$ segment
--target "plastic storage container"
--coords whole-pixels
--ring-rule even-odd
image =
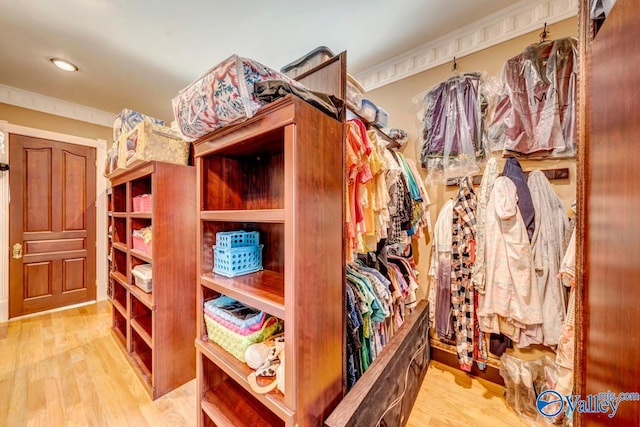
[[[248,232],[243,230],[234,231],[220,232],[216,233],[216,248],[225,249],[239,247],[255,246],[259,245],[259,231],[252,231]]]
[[[334,56],[333,52],[328,48],[324,46],[319,46],[302,57],[282,67],[280,72],[291,78],[295,78],[300,75],[323,63]]]
[[[372,123],[376,126],[380,128],[384,128],[387,126],[388,122],[388,113],[383,109],[379,107],[377,109],[375,121]]]
[[[262,251],[263,245],[254,245],[256,246],[234,247],[225,249],[215,246],[213,247],[214,255],[214,273],[220,274],[227,277],[234,277],[259,271],[263,269],[262,264]]]
[[[135,285],[140,288],[144,291],[148,293],[152,291],[152,268],[151,264],[142,264],[135,267],[131,270],[132,275],[135,276]]]
[[[365,91],[361,84],[352,76],[349,74],[347,74],[346,95],[346,101],[348,105],[356,111],[359,111],[362,107],[362,102],[364,95]]]
[[[376,119],[376,115],[378,110],[377,106],[371,101],[365,98],[362,101],[362,107],[357,113],[369,123],[373,123]]]

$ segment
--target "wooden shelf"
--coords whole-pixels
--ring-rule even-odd
[[[118,250],[124,253],[127,253],[127,248],[126,244],[119,242],[113,242],[112,245],[113,248]]]
[[[110,273],[111,277],[123,286],[128,289],[129,285],[127,280],[125,276],[121,273],[117,271],[113,271]]]
[[[275,413],[281,420],[288,420],[293,416],[293,412],[284,404],[284,396],[278,391],[274,391],[263,395],[257,394],[254,395],[247,381],[247,377],[253,370],[220,347],[214,342],[196,339],[196,347],[203,355],[213,362],[238,384],[258,401]]]
[[[267,270],[257,272],[232,278],[213,273],[206,273],[201,276],[201,284],[206,287],[240,301],[250,306],[263,311],[281,319],[285,318],[284,283],[284,275]]]
[[[147,345],[151,348],[153,348],[153,343],[150,331],[151,331],[152,318],[151,314],[147,316],[141,316],[131,319],[131,326],[138,334]]]
[[[129,214],[130,219],[131,218],[142,219],[152,219],[152,213],[150,212],[133,212]]]
[[[151,382],[152,377],[150,372],[138,354],[134,352],[129,352],[129,359],[131,364],[134,368],[134,370],[141,380],[143,384],[149,393],[153,396],[153,386]]]
[[[156,309],[153,300],[153,293],[147,293],[143,291],[135,285],[130,285],[129,290],[133,297],[134,297],[148,308],[152,310]]]
[[[126,307],[123,307],[122,304],[115,299],[113,299],[112,302],[113,307],[120,312],[120,313],[123,317],[127,318],[127,312]]]
[[[347,106],[347,109],[366,125],[365,127],[373,129],[377,132],[379,136],[387,142],[387,148],[397,148],[401,145],[384,132],[381,128],[377,126],[367,120],[358,113],[351,108],[352,107]]]
[[[135,257],[148,263],[152,263],[152,258],[148,255],[142,252],[137,250],[131,249],[130,252],[131,255]]]
[[[285,213],[284,209],[261,209],[259,210],[231,210],[209,211],[202,211],[200,215],[201,220],[206,221],[239,222],[275,223],[284,223],[285,217]]]
[[[112,327],[111,330],[114,337],[121,345],[124,349],[126,346],[126,338],[122,333],[117,327]]]
[[[197,219],[195,182],[196,168],[163,162],[145,161],[116,171],[107,177],[111,180],[112,192],[109,207],[115,210],[109,219],[112,226],[112,260],[110,277],[117,292],[119,306],[113,309],[114,323],[126,338],[126,357],[133,368],[140,377],[150,396],[155,400],[195,377],[195,349],[192,344],[196,318],[194,283],[198,282],[196,273],[195,260],[183,254],[195,252],[195,228],[198,223]],[[147,253],[133,249],[132,230],[146,226],[153,224],[154,239],[152,249]],[[153,279],[153,293],[148,293],[136,286],[130,270],[143,263],[151,264]],[[132,212],[133,198],[143,194],[153,194],[152,212]],[[175,232],[177,224],[181,233]]]
[[[218,426],[266,426],[285,426],[284,421],[275,416],[272,412],[263,409],[256,399],[244,390],[232,380],[226,379],[215,386],[204,394],[201,400],[201,408],[214,424]]]
[[[344,125],[295,96],[287,96],[266,106],[245,122],[216,131],[194,142],[194,156],[199,179],[196,206],[200,207],[195,259],[199,273],[197,338],[199,427],[214,425],[255,425],[246,416],[256,411],[256,425],[274,424],[263,411],[272,411],[271,418],[286,426],[319,424],[343,396],[343,316],[344,280],[343,215]],[[251,369],[216,344],[202,338],[206,336],[203,308],[204,301],[222,293],[244,304],[284,320],[287,333],[286,395],[276,391],[263,395],[254,392],[246,381]],[[215,262],[215,251],[211,250],[218,232],[242,229],[259,232],[262,245],[262,271],[230,278],[211,272]]]

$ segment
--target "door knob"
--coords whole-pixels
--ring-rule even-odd
[[[18,243],[15,243],[13,246],[13,257],[14,259],[18,259],[22,258],[23,255],[22,250],[23,249],[22,244]]]

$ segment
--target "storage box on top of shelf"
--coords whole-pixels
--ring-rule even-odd
[[[128,134],[123,135],[119,143],[119,167],[129,168],[139,163],[152,160],[183,165],[187,165],[189,157],[189,148],[190,144],[182,139],[180,133],[170,128],[152,123],[148,121],[142,121],[135,126]]]
[[[377,110],[378,110],[377,106],[371,101],[363,97],[361,105],[361,109],[356,111],[360,116],[370,123],[373,123],[376,119]]]
[[[152,268],[151,264],[142,264],[138,265],[131,270],[131,274],[135,276],[135,285],[137,286],[146,292],[152,292]]]
[[[292,78],[295,78],[328,60],[332,58],[334,54],[330,49],[324,46],[319,46],[296,60],[282,67],[280,72]]]
[[[362,101],[364,97],[365,89],[354,77],[347,73],[346,96],[346,101],[349,106],[356,111],[359,111],[362,107]]]
[[[376,126],[380,128],[384,128],[387,127],[389,114],[388,116],[388,114],[385,110],[380,107],[377,107],[375,121],[372,123]]]
[[[284,80],[291,84],[302,86],[282,74],[253,60],[235,55],[228,58],[208,71],[188,86],[180,91],[177,96],[172,99],[173,112],[179,128],[185,140],[193,141],[209,133],[222,127],[238,123],[253,116],[264,103],[258,100],[254,93],[254,82],[266,80]]]
[[[123,109],[116,117],[113,127],[113,140],[118,141],[122,135],[129,133],[136,125],[143,121],[147,121],[154,124],[162,126],[164,125],[164,120],[157,119],[129,109]]]
[[[106,158],[104,174],[106,176],[110,174],[116,170],[118,166],[119,148],[117,139],[107,151],[107,158]]]

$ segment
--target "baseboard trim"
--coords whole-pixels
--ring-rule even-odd
[[[91,305],[96,304],[97,300],[92,300],[90,301],[57,308],[40,312],[24,315],[9,319],[8,322],[12,322],[22,320],[39,316],[44,315],[51,314],[57,312],[78,308]]]
[[[0,302],[0,323],[6,323],[8,320],[8,311],[9,313],[8,306],[8,300],[3,300],[1,301]]]
[[[479,370],[476,364],[474,364],[470,373],[475,377],[480,378],[499,385],[504,386],[504,381],[499,372],[499,369],[493,366],[489,365],[487,367],[484,371]],[[431,359],[453,368],[459,369],[459,365],[457,355],[431,345]]]

